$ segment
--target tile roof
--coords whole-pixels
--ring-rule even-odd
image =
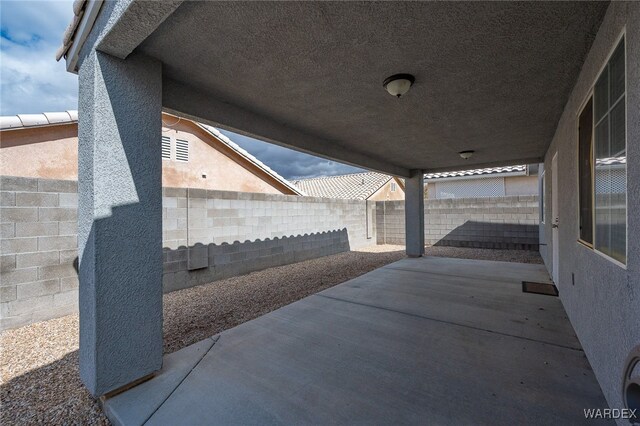
[[[487,168],[476,169],[459,171],[447,172],[431,173],[425,174],[425,180],[444,178],[455,177],[476,176],[483,175],[507,173],[521,172],[524,173],[526,172],[526,165],[514,165],[516,166],[511,166]]]
[[[36,114],[20,114],[12,116],[4,116],[0,117],[0,130],[8,130],[20,128],[37,127],[73,123],[77,123],[78,119],[78,111],[70,110],[71,111]],[[275,179],[298,195],[306,195],[300,189],[274,171],[248,152],[243,149],[214,127],[195,122],[201,128],[226,145],[260,169]]]
[[[374,172],[359,173],[336,176],[332,176],[295,180],[292,182],[308,195],[311,196],[329,198],[352,199],[366,200],[393,177],[385,174]]]
[[[70,48],[74,41],[75,35],[81,20],[85,12],[86,0],[75,0],[72,6],[73,13],[74,15],[70,23],[65,30],[63,37],[62,44],[59,48],[56,53],[56,60],[59,61],[67,52]]]
[[[621,156],[619,157],[612,157],[596,159],[595,164],[597,165],[595,166],[614,165],[620,165],[625,164],[627,163],[626,156]]]
[[[72,123],[77,122],[78,118],[78,111],[73,110],[62,112],[47,112],[39,114],[20,114],[12,116],[4,116],[0,117],[0,130],[16,128],[41,126]]]

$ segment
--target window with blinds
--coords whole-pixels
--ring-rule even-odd
[[[185,140],[176,139],[176,160],[179,161],[188,162],[189,160],[189,142]]]
[[[626,107],[625,95],[626,87],[625,62],[625,42],[623,37],[597,80],[594,90],[594,204],[595,239],[594,245],[597,250],[622,263],[626,263],[627,231],[626,220],[627,216],[626,203]]]
[[[162,136],[162,159],[170,160],[171,158],[171,142],[170,137],[166,136]]]

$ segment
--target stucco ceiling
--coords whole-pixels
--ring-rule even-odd
[[[298,146],[295,134],[311,135],[318,144],[318,152],[331,156],[332,149],[356,151],[378,161],[408,169],[442,170],[485,164],[508,164],[541,158],[549,145],[564,106],[609,3],[596,2],[538,2],[410,3],[300,2],[265,3],[185,2],[156,29],[137,49],[164,62],[164,79],[183,83],[226,105],[232,105],[297,133],[280,132],[278,137],[252,132],[250,121],[244,129],[229,123],[229,127],[294,147]],[[405,97],[396,100],[382,89],[383,79],[395,73],[414,73],[417,82]],[[456,153],[462,150],[476,150],[475,156],[465,162]],[[217,117],[198,117],[215,121]]]

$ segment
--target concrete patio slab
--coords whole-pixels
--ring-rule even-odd
[[[607,404],[559,302],[555,297],[521,293],[521,280],[549,280],[543,266],[497,262],[434,258],[405,259],[289,305],[220,334],[217,341],[168,396],[163,376],[172,373],[168,362],[157,378],[105,402],[105,410],[116,424],[142,424],[139,419],[148,419],[147,424],[459,424],[584,424],[583,408],[605,408]],[[164,397],[162,405],[148,403],[160,392]],[[124,402],[144,415],[122,409]],[[180,351],[165,358],[180,356]]]
[[[543,265],[520,264],[516,263],[426,257],[416,264],[411,258],[402,260],[343,284],[323,291],[319,295],[378,308],[415,315],[428,319],[456,324],[507,335],[544,342],[570,348],[580,349],[580,344],[569,321],[558,299],[550,296],[522,293],[521,281],[526,280],[540,282],[551,282]],[[398,280],[402,285],[395,285]]]
[[[142,383],[124,393],[119,394],[109,399],[107,404],[103,404],[103,408],[106,414],[114,424],[144,424],[152,415],[178,387],[216,342],[218,338],[217,336],[197,343],[164,357],[162,369],[153,380]]]

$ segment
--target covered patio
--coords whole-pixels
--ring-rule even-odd
[[[543,265],[429,257],[404,259],[289,305],[165,357],[164,366],[156,378],[105,401],[105,411],[114,424],[421,424],[531,424],[578,424],[584,421],[584,408],[603,407],[606,402],[558,298],[522,292],[521,281],[549,282],[549,276]]]
[[[83,2],[62,48],[69,71],[79,73],[79,181],[80,375],[94,397],[129,391],[106,401],[110,412],[120,417],[145,405],[151,422],[166,423],[185,416],[218,416],[219,422],[412,421],[428,415],[437,422],[512,423],[517,419],[580,422],[583,408],[640,408],[640,372],[632,369],[640,358],[640,320],[637,306],[640,248],[638,216],[640,172],[638,150],[640,4],[632,2],[202,2],[121,0]],[[162,111],[320,156],[405,178],[405,228],[407,260],[300,301],[181,353],[190,375],[159,374],[175,362],[162,357],[162,258],[161,117]],[[540,249],[546,268],[423,259],[425,242],[424,173],[542,162]],[[592,142],[621,164],[622,187],[617,195],[606,181],[601,187],[621,200],[615,219],[594,220],[594,204],[584,201],[598,189],[588,174],[596,167]],[[520,281],[547,279],[551,272],[568,316],[556,298],[521,293]],[[589,99],[605,113],[607,128],[583,125],[578,150],[578,117]],[[398,100],[382,83],[401,75],[408,91]],[[601,230],[600,241],[581,241],[581,230]],[[149,403],[144,396],[163,394],[160,402]],[[612,259],[609,245],[614,238],[619,247]],[[589,370],[585,352],[598,380]]]

